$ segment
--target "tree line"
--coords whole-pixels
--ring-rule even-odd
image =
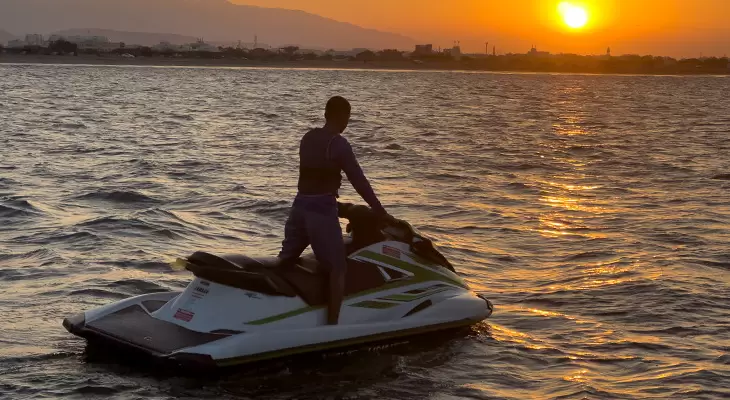
[[[79,55],[79,46],[75,43],[64,40],[50,41],[47,46],[31,45],[27,45],[20,47],[5,48],[0,44],[0,50],[13,54],[45,54],[49,55],[54,54],[66,55],[65,54]]]
[[[679,60],[667,57],[628,55],[610,57],[585,56],[570,54],[548,55],[511,54],[495,56],[468,56],[454,57],[448,54],[438,53],[423,55],[416,55],[392,49],[378,51],[364,50],[354,55],[341,55],[333,50],[318,54],[313,52],[303,52],[296,46],[289,46],[274,50],[261,48],[247,49],[236,47],[218,47],[219,52],[201,51],[176,51],[172,49],[156,49],[148,46],[136,47],[127,47],[122,43],[118,49],[110,51],[115,55],[129,54],[136,57],[162,57],[216,59],[251,60],[276,62],[287,61],[336,60],[369,63],[386,62],[390,64],[401,63],[416,63],[440,69],[459,69],[497,71],[592,73],[645,74],[730,74],[730,62],[727,57],[693,58]],[[48,47],[32,46],[5,49],[6,52],[32,54],[96,54],[101,56],[106,53],[92,49],[79,49],[79,45],[63,40],[49,43]]]

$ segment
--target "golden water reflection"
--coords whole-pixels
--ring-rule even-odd
[[[573,382],[582,383],[586,383],[588,380],[587,376],[586,376],[590,371],[586,369],[582,369],[575,372],[570,375],[566,376],[563,377],[563,380]]]
[[[540,343],[539,340],[519,331],[513,330],[501,325],[494,323],[490,324],[492,338],[498,341],[518,344],[528,349],[539,350],[550,349],[550,346]]]

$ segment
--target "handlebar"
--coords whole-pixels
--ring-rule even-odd
[[[370,208],[366,206],[347,203],[342,203],[338,202],[338,217],[346,219],[350,222],[349,227],[353,230],[361,229],[366,230],[372,229],[379,230],[390,228],[395,228],[399,232],[395,235],[398,236],[404,241],[410,243],[415,235],[413,227],[407,222],[396,218],[388,214],[383,215],[376,213]]]
[[[338,203],[338,217],[349,220],[348,232],[360,232],[367,236],[376,231],[379,236],[385,231],[409,245],[415,253],[426,257],[434,261],[455,272],[454,268],[444,256],[434,248],[433,243],[428,239],[421,235],[412,225],[405,221],[393,217],[388,214],[382,215],[376,213],[368,207],[363,205],[356,205],[349,203]]]
[[[383,215],[375,213],[372,209],[366,206],[349,203],[342,203],[338,202],[338,216],[353,223],[362,222],[367,222],[372,224],[375,221],[389,225],[399,225],[405,222],[399,220],[388,214]]]

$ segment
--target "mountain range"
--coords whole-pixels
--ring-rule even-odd
[[[0,45],[2,45],[11,40],[15,39],[15,36],[1,29],[0,30]]]
[[[251,43],[257,35],[259,43],[264,42],[274,45],[294,44],[304,47],[323,47],[339,49],[362,48],[380,49],[385,48],[411,49],[416,41],[402,35],[374,30],[300,11],[232,4],[226,0],[0,0],[0,28],[19,36],[29,33],[47,34],[68,30],[109,30],[127,34],[131,32],[152,33],[161,32],[189,37],[199,37],[211,42],[233,42],[239,40]],[[158,40],[163,34],[154,37],[136,36],[124,42],[144,41],[146,45]]]

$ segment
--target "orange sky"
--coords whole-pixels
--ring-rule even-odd
[[[590,54],[604,53],[609,45],[615,54],[633,53],[690,57],[730,54],[730,0],[570,0],[584,5],[591,16],[587,28],[571,32],[559,19],[557,6],[562,0],[274,0],[230,0],[235,3],[302,10],[367,27],[401,33],[438,46],[450,46],[453,40],[460,40],[467,51],[483,51],[485,41],[496,44],[498,52],[526,52],[533,43],[541,50]]]

